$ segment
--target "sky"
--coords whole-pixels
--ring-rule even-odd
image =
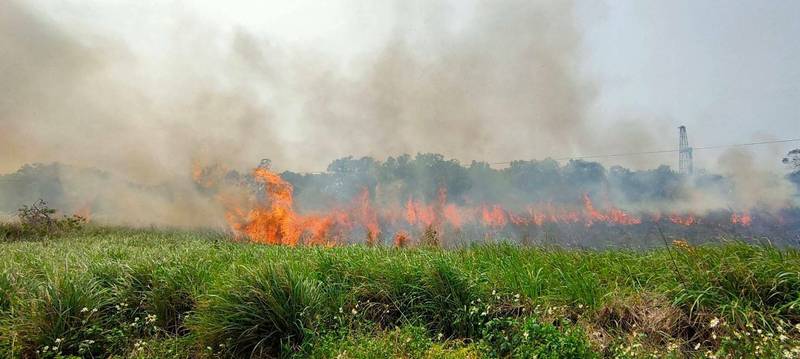
[[[604,86],[598,102],[607,113],[635,112],[675,125],[680,123],[688,126],[690,143],[701,146],[800,137],[800,50],[800,42],[796,41],[800,26],[796,18],[800,11],[800,1],[614,1],[606,4],[603,14],[596,17],[586,16],[586,46],[591,60],[586,63]],[[763,149],[767,155],[798,147],[795,143]],[[696,152],[700,160],[717,153]]]
[[[203,142],[256,147],[234,152],[237,158],[266,154],[282,160],[281,168],[308,171],[323,170],[325,164],[336,157],[434,151],[466,161],[474,159],[490,162],[677,148],[677,126],[687,125],[691,145],[706,146],[800,137],[800,29],[798,1],[641,1],[521,2],[526,18],[506,9],[495,10],[492,2],[470,1],[153,1],[105,0],[79,1],[27,0],[23,7],[39,21],[62,31],[75,43],[91,49],[102,48],[101,60],[116,63],[99,88],[119,87],[119,83],[133,83],[153,96],[147,102],[154,117],[181,110],[179,106],[152,103],[184,101],[177,94],[195,90],[197,81],[209,82],[214,91],[236,92],[242,89],[264,106],[263,116],[271,118],[268,128],[272,133],[261,142],[237,141],[237,137],[263,130],[258,126],[231,133],[211,120],[193,126],[190,117],[174,125],[190,132],[217,131],[227,135]],[[8,171],[36,158],[65,160],[62,150],[76,148],[75,157],[94,157],[95,149],[67,142],[27,156],[20,155],[27,146],[0,160],[0,170]],[[605,163],[648,168],[663,163],[677,167],[677,154],[600,160]],[[755,157],[779,171],[781,157],[800,142],[751,148]],[[477,93],[498,94],[471,109],[471,97],[442,95],[459,91],[466,86],[485,87]],[[717,168],[721,151],[696,151],[696,167]],[[404,125],[373,124],[370,119],[348,122],[353,117],[385,116],[388,107]],[[471,66],[492,73],[489,79],[458,80],[447,77],[448,71],[467,76]],[[427,132],[461,126],[454,140]],[[88,163],[100,166],[120,160],[113,156],[100,156]],[[522,52],[505,48],[503,42],[532,47]],[[514,70],[530,55],[534,69]],[[525,95],[539,98],[526,110]],[[234,62],[225,54],[232,47],[239,57]],[[158,127],[161,121],[143,122],[140,127]],[[499,113],[497,117],[470,115],[475,112]],[[20,126],[35,138],[38,128]],[[525,80],[549,84],[527,88]],[[255,105],[254,121],[259,121],[261,108]],[[177,135],[171,132],[160,141],[169,142]],[[390,95],[404,99],[394,102],[382,98]],[[363,110],[357,102],[376,103]],[[259,144],[271,141],[277,145],[268,148]],[[429,120],[437,116],[448,118],[440,122]],[[370,132],[381,134],[365,141]],[[397,135],[400,141],[381,137]],[[329,118],[332,124],[317,125]],[[343,137],[352,144],[340,145]],[[576,116],[586,120],[570,122]]]

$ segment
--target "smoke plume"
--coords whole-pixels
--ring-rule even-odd
[[[280,46],[243,28],[226,33],[177,10],[171,15],[177,25],[158,37],[162,51],[156,57],[143,54],[124,40],[90,26],[73,29],[51,19],[30,3],[12,0],[0,2],[0,130],[0,172],[10,172],[29,162],[57,162],[107,171],[95,182],[63,173],[62,184],[76,200],[65,205],[75,209],[87,201],[109,213],[110,222],[200,225],[219,222],[223,215],[216,199],[202,192],[192,174],[198,167],[216,163],[226,169],[246,170],[267,156],[281,169],[320,171],[332,159],[356,154],[381,158],[402,153],[435,152],[463,161],[524,159],[602,151],[608,143],[625,151],[663,140],[628,120],[624,131],[609,131],[590,121],[591,105],[599,87],[581,74],[581,38],[571,1],[478,1],[461,24],[454,25],[446,2],[395,2],[393,29],[377,50],[364,53],[343,64],[310,49]],[[778,201],[786,195],[782,190],[761,193],[764,185],[753,182],[762,175],[736,184],[750,193],[736,200],[746,204]]]

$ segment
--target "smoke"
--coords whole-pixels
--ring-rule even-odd
[[[4,48],[2,81],[18,85],[3,89],[2,117],[12,148],[0,157],[0,167],[7,171],[29,161],[60,160],[90,164],[141,177],[184,171],[192,156],[210,156],[236,167],[265,155],[291,169],[320,170],[332,158],[353,154],[383,157],[400,153],[437,152],[463,160],[533,158],[545,154],[569,154],[597,142],[589,133],[585,112],[596,88],[580,76],[580,40],[570,2],[549,3],[524,1],[478,2],[461,28],[451,28],[446,3],[397,2],[392,35],[378,50],[361,55],[344,70],[323,55],[299,49],[277,47],[241,28],[230,35],[191,21],[183,22],[177,34],[163,33],[163,53],[156,60],[131,50],[124,40],[89,32],[73,33],[17,2],[3,2],[2,41]]]
[[[470,25],[456,33],[435,27],[426,27],[422,44],[414,39],[415,18],[423,14],[430,16],[427,21],[434,24],[447,23],[446,13],[428,13],[426,8],[405,7],[397,16],[406,20],[398,25],[393,36],[375,56],[365,61],[364,71],[353,78],[325,76],[307,82],[308,103],[304,108],[307,117],[320,120],[306,125],[313,138],[347,139],[343,141],[322,141],[317,147],[321,156],[329,158],[331,153],[342,156],[354,153],[383,157],[399,153],[436,152],[464,160],[479,159],[533,158],[543,154],[570,153],[578,149],[581,143],[590,143],[585,113],[592,96],[593,86],[579,77],[579,35],[574,25],[571,2],[547,3],[524,1],[478,2]],[[411,3],[420,7],[431,7],[426,3]]]
[[[191,177],[193,166],[217,163],[228,169],[247,169],[266,156],[282,169],[321,171],[331,159],[354,154],[381,158],[402,153],[435,152],[467,162],[472,159],[507,160],[603,151],[609,143],[627,152],[664,139],[627,119],[623,131],[612,131],[591,121],[591,106],[599,87],[581,73],[581,37],[571,1],[478,1],[460,21],[453,20],[450,2],[393,1],[390,36],[377,47],[342,63],[317,50],[283,45],[242,28],[229,32],[195,20],[191,15],[173,9],[174,26],[158,34],[159,54],[144,53],[122,38],[89,26],[74,28],[55,22],[30,3],[12,0],[0,2],[0,140],[0,172],[9,172],[28,162],[59,162],[109,171],[110,175],[97,182],[66,176],[62,184],[73,192],[74,208],[87,201],[111,213],[110,222],[201,225],[220,220],[222,214],[215,199],[204,194]],[[741,197],[743,203],[758,202],[762,194],[770,204],[779,199],[780,194],[753,192],[754,198]],[[747,181],[737,187],[751,189]]]
[[[735,189],[731,195],[733,205],[739,208],[747,208],[762,207],[774,210],[790,206],[795,190],[794,186],[785,178],[777,176],[762,166],[760,166],[751,153],[741,149],[729,149],[719,157],[719,165],[725,175],[730,178]]]

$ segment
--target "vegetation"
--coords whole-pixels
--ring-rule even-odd
[[[613,203],[623,203],[647,205],[654,203],[683,203],[690,198],[690,190],[697,189],[721,195],[736,190],[730,177],[698,171],[691,181],[665,165],[649,170],[638,170],[615,166],[607,168],[600,163],[582,160],[571,160],[563,164],[551,159],[536,161],[512,161],[506,168],[498,169],[485,162],[462,163],[435,153],[419,153],[413,156],[406,154],[382,160],[370,157],[355,158],[351,156],[333,160],[322,173],[299,173],[288,171],[281,173],[281,177],[291,183],[298,202],[310,209],[332,202],[348,203],[365,189],[373,196],[382,184],[392,186],[391,195],[403,203],[410,197],[427,202],[436,202],[445,188],[448,202],[459,204],[467,202],[484,203],[505,203],[512,200],[527,203],[549,202],[573,204],[580,201],[584,194],[606,198]],[[48,198],[55,207],[75,210],[77,204],[68,195],[83,194],[77,198],[95,198],[95,203],[114,202],[97,194],[97,188],[121,188],[134,189],[139,193],[158,197],[171,193],[158,185],[153,186],[119,180],[110,174],[93,168],[83,168],[57,163],[46,164],[37,163],[24,165],[14,173],[0,174],[0,212],[11,212],[23,204],[42,198]],[[256,185],[249,168],[241,172],[216,165],[198,168],[196,183],[200,191],[210,195],[219,182]],[[800,149],[789,152],[783,160],[788,166],[787,178],[800,187]],[[265,159],[261,165],[269,166],[271,162]]]
[[[80,230],[86,222],[86,219],[77,215],[57,217],[56,210],[49,207],[46,202],[41,199],[29,206],[25,205],[18,209],[18,221],[11,223],[4,223],[0,222],[0,241],[9,241],[46,238],[59,236],[63,234]]]
[[[667,249],[643,252],[623,250],[587,251],[491,245],[448,251],[431,247],[402,249],[364,246],[295,248],[237,243],[220,233],[114,228],[88,228],[45,241],[21,241],[0,243],[0,357],[65,357],[174,358],[253,357],[372,358],[376,357],[453,358],[505,357],[576,358],[609,357],[800,357],[800,251],[733,242],[698,247],[680,243]]]

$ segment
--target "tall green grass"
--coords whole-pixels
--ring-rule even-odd
[[[147,357],[211,357],[334,356],[344,353],[388,353],[379,347],[411,337],[403,355],[413,357],[461,353],[465,356],[547,356],[556,353],[576,353],[573,357],[616,356],[637,351],[681,355],[755,353],[756,345],[780,353],[800,344],[800,267],[800,251],[736,242],[638,252],[627,250],[582,251],[553,248],[522,248],[504,243],[449,251],[432,248],[397,249],[381,247],[292,248],[239,243],[213,232],[92,228],[54,241],[0,243],[0,357],[110,356]],[[759,342],[743,338],[768,337]]]
[[[320,282],[286,265],[266,265],[247,270],[243,276],[226,285],[221,292],[209,295],[206,302],[195,318],[193,327],[199,335],[202,343],[211,348],[220,348],[221,352],[236,357],[261,357],[280,354],[282,350],[291,349],[302,343],[308,333],[314,331],[316,325],[322,318],[324,299]]]

